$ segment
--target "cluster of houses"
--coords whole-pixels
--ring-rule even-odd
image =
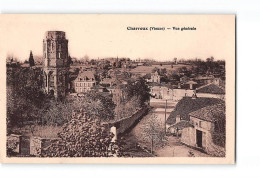
[[[196,148],[214,156],[223,157],[225,156],[226,123],[225,104],[225,90],[221,84],[223,82],[218,78],[200,78],[189,80],[187,82],[180,84],[176,88],[163,84],[154,83],[151,87],[151,93],[155,98],[167,100],[176,100],[178,102],[174,109],[170,114],[166,122],[167,133],[178,136],[183,144]],[[205,83],[201,83],[201,79]]]
[[[219,78],[214,78],[213,76],[205,77],[199,77],[192,79],[185,77],[185,76],[181,78],[179,83],[177,84],[179,85],[170,85],[166,83],[161,83],[160,80],[160,76],[158,72],[157,71],[153,73],[152,73],[150,79],[147,79],[148,84],[150,88],[151,94],[151,96],[157,99],[172,100],[178,101],[184,97],[191,97],[194,95],[198,97],[209,97],[224,99],[225,97],[225,90],[223,86],[221,86],[222,80]]]
[[[182,143],[195,148],[203,150],[203,151],[215,156],[225,156],[225,126],[226,122],[225,109],[225,89],[223,83],[224,83],[220,78],[216,78],[212,76],[201,76],[190,78],[183,76],[177,85],[173,85],[161,82],[161,77],[157,70],[156,72],[150,74],[148,78],[145,78],[150,89],[151,98],[176,101],[178,102],[176,106],[170,115],[166,122],[167,132],[180,137]],[[99,92],[113,95],[113,100],[115,100],[122,95],[122,88],[130,81],[135,79],[140,74],[131,74],[131,77],[125,75],[122,70],[112,69],[109,72],[109,78],[103,78],[98,82],[95,76],[95,70],[80,71],[74,80],[72,85],[75,93],[71,95],[78,95],[83,94],[89,91],[94,90]]]
[[[214,76],[201,76],[190,78],[183,76],[176,86],[161,82],[160,75],[156,70],[146,81],[150,88],[151,97],[156,99],[177,101],[177,104],[166,121],[166,125],[167,133],[173,135],[180,137],[181,142],[186,145],[203,151],[214,156],[223,157],[225,156],[226,128],[225,99],[225,94],[224,81],[219,78],[215,78]]]

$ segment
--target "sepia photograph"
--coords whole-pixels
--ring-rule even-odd
[[[204,164],[233,164],[235,160],[235,25],[235,15],[117,15],[27,14],[1,14],[0,19],[0,45],[1,71],[6,73],[0,77],[5,94],[1,94],[1,99],[4,103],[1,116],[1,157],[3,163],[105,163]]]

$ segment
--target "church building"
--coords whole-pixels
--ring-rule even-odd
[[[68,40],[66,39],[65,32],[61,31],[49,31],[45,33],[45,38],[43,41],[43,59],[44,63],[43,67],[44,79],[44,88],[45,92],[52,95],[57,99],[64,99],[65,96],[68,89],[68,74],[69,70],[68,49]]]

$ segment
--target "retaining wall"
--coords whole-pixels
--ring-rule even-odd
[[[115,126],[117,130],[117,134],[122,134],[126,132],[132,128],[135,123],[140,122],[137,120],[141,120],[142,117],[147,114],[148,110],[148,106],[144,107],[135,113],[130,117],[119,120],[120,121],[112,122],[108,123],[110,127]]]

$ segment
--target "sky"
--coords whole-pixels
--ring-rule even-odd
[[[69,41],[69,52],[72,57],[82,58],[86,55],[90,58],[121,57],[128,57],[132,59],[145,58],[151,58],[160,61],[171,60],[175,57],[179,59],[199,58],[203,59],[212,56],[216,59],[233,60],[235,52],[235,15],[34,15],[22,15],[0,14],[0,59],[6,59],[7,55],[10,54],[22,60],[28,59],[31,49],[34,55],[42,55],[42,42],[46,31],[50,31],[57,30],[66,32],[66,37]],[[167,28],[178,27],[196,27],[195,31],[166,30],[164,31],[139,31],[127,30],[127,27],[163,27]]]

